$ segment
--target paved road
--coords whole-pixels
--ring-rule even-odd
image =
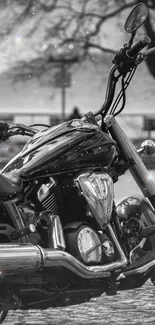
[[[142,325],[144,324],[155,325],[155,288],[149,280],[142,288],[135,290],[131,290],[127,292],[120,292],[115,296],[110,296],[102,295],[102,297],[96,299],[92,299],[91,302],[80,305],[72,306],[72,307],[49,309],[45,311],[31,311],[23,312],[18,311],[14,313],[10,311],[3,325],[74,325],[82,325],[80,324],[89,325],[96,325],[100,324],[104,325],[113,325],[111,324],[120,325]]]

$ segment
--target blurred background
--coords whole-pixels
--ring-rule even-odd
[[[140,1],[136,0],[0,0],[0,120],[10,123],[22,123],[28,125],[36,123],[43,123],[51,126],[71,118],[74,111],[82,116],[89,111],[93,112],[99,109],[104,101],[108,74],[115,53],[128,41],[130,36],[124,30],[124,23],[130,11]],[[54,324],[70,323],[81,324],[81,320],[87,323],[97,324],[105,322],[109,324],[115,323],[120,324],[154,324],[154,289],[144,287],[133,292],[121,293],[116,297],[101,297],[97,304],[92,301],[89,306],[70,307],[66,312],[62,310],[46,311],[9,313],[7,324],[45,324],[49,323]],[[155,57],[153,53],[139,66],[127,91],[127,101],[125,109],[118,117],[119,123],[138,148],[143,140],[150,138],[155,140]],[[27,138],[18,136],[0,144],[0,169],[17,153],[22,149]],[[155,46],[155,0],[140,0],[149,6],[150,15],[144,26],[139,29],[135,41],[143,35],[148,35],[152,40],[150,47]],[[117,202],[125,195],[132,195],[140,191],[128,172],[115,185],[116,189],[115,193]],[[148,158],[144,157],[144,161],[149,170],[151,176],[155,181],[155,155]]]
[[[54,125],[71,118],[75,108],[81,117],[88,111],[93,112],[101,107],[105,95],[108,73],[115,53],[128,41],[130,36],[124,30],[124,23],[130,11],[140,1],[126,0],[0,0],[0,120],[10,123],[23,123],[27,125],[38,123]],[[138,148],[142,141],[148,138],[155,139],[155,57],[153,53],[139,67],[127,91],[127,101],[125,109],[117,119]],[[0,168],[22,148],[27,139],[20,136],[0,144]],[[149,7],[150,15],[144,26],[138,30],[137,39],[143,35],[148,35],[152,40],[150,47],[155,46],[155,1],[145,0],[144,2]],[[154,168],[154,157],[148,159],[144,159],[149,168]]]

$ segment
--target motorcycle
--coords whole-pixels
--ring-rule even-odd
[[[144,141],[140,149],[136,149],[116,120],[116,116],[121,113],[125,106],[126,98],[126,90],[138,66],[155,48],[142,51],[150,42],[150,38],[146,36],[133,45],[134,38],[137,30],[144,22],[148,14],[148,8],[141,2],[131,11],[125,23],[125,31],[132,34],[130,39],[115,56],[109,74],[105,101],[101,108],[95,113],[90,112],[81,119],[70,120],[54,127],[45,127],[39,132],[36,126],[13,125],[1,133],[2,142],[14,135],[28,135],[30,138],[20,153],[15,156],[3,169],[0,174],[0,306],[1,313],[0,320],[2,324],[9,310],[46,309],[50,307],[58,307],[84,303],[94,297],[99,297],[104,293],[108,295],[115,295],[117,291],[128,290],[141,287],[149,279],[155,284],[155,186],[141,158],[141,153],[150,154],[155,153],[155,143],[151,140]],[[128,169],[143,194],[124,198],[116,206],[114,194],[114,185]],[[121,90],[116,92],[116,84],[121,79]]]

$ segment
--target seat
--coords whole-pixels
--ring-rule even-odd
[[[21,178],[19,175],[11,173],[7,173],[3,174],[0,174],[0,201],[4,201],[9,200],[18,195],[19,195],[23,187],[23,183]]]

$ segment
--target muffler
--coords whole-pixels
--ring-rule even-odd
[[[39,246],[34,245],[25,243],[15,244],[0,244],[0,276],[11,275],[18,275],[16,274],[25,275],[37,271],[45,271],[46,269],[50,269],[52,273],[52,268],[61,266],[71,271],[75,274],[83,278],[97,278],[108,277],[111,271],[125,267],[127,263],[127,260],[124,254],[122,253],[120,260],[105,265],[91,266],[87,266],[82,263],[74,257],[65,251],[56,249],[44,249]]]

